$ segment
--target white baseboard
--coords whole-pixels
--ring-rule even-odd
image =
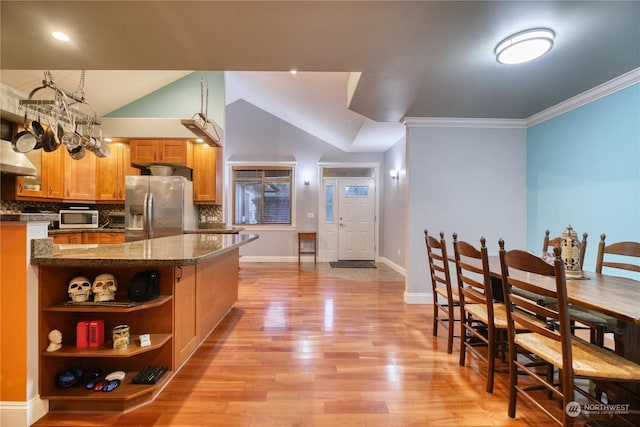
[[[396,264],[390,260],[384,257],[380,257],[378,261],[384,263],[395,271],[403,276],[406,276],[406,269]]]
[[[248,263],[271,262],[281,262],[285,263],[298,262],[298,256],[248,256],[244,255],[240,257],[240,263],[246,262]],[[400,274],[404,276],[406,275],[406,270],[402,267],[394,263],[386,258],[382,257],[378,259],[378,262],[382,262]],[[309,262],[311,258],[303,257],[302,260],[304,262]],[[317,262],[326,262],[324,261],[317,260]]]
[[[49,408],[48,400],[42,400],[37,396],[28,401],[0,401],[0,426],[23,427],[29,427],[48,412]]]
[[[433,295],[430,293],[410,293],[404,292],[404,302],[407,304],[433,304]]]
[[[285,263],[294,262],[298,262],[298,256],[248,256],[242,255],[240,258],[240,263],[246,262],[250,263],[267,262],[287,262]],[[307,259],[303,258],[303,262],[307,262]]]

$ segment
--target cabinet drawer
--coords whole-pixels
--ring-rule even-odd
[[[95,233],[84,232],[83,234],[82,232],[82,243],[85,244],[96,244],[100,243],[100,233],[95,232]]]
[[[100,232],[100,243],[103,244],[121,243],[125,241],[124,234],[124,233],[113,232],[113,233],[106,232],[102,232],[101,234]]]

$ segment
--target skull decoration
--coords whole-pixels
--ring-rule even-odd
[[[94,280],[93,284],[92,291],[94,295],[94,301],[98,302],[107,301],[114,301],[117,288],[117,282],[115,278],[112,274],[108,274],[99,274]]]
[[[69,283],[68,288],[68,292],[69,296],[73,302],[84,302],[88,301],[92,291],[92,285],[88,278],[83,276],[77,276],[72,279]]]

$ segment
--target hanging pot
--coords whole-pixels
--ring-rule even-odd
[[[51,152],[56,150],[59,146],[61,141],[58,137],[58,130],[54,124],[50,121],[48,126],[44,133],[42,145],[43,150],[47,152]]]
[[[41,124],[37,121],[33,120],[31,124],[31,128],[36,138],[36,144],[35,149],[39,149],[43,147],[45,131]]]
[[[12,148],[15,152],[22,153],[26,153],[32,151],[36,147],[37,143],[37,139],[35,135],[29,131],[25,130],[18,133],[13,137],[12,142]]]
[[[83,158],[84,158],[86,152],[85,147],[84,147],[80,145],[73,149],[69,151],[70,156],[75,160],[79,160]]]

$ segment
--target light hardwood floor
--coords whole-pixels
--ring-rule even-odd
[[[470,356],[466,367],[458,366],[459,344],[456,340],[453,354],[447,355],[445,333],[432,337],[431,305],[408,305],[403,302],[404,278],[380,263],[377,269],[331,269],[328,264],[260,263],[241,263],[239,301],[208,339],[153,403],[126,414],[85,414],[49,413],[35,426],[233,426],[264,427],[276,426],[370,427],[441,426],[555,426],[544,414],[519,401],[516,420],[507,417],[507,375],[497,373],[493,395],[485,393],[485,366]]]

